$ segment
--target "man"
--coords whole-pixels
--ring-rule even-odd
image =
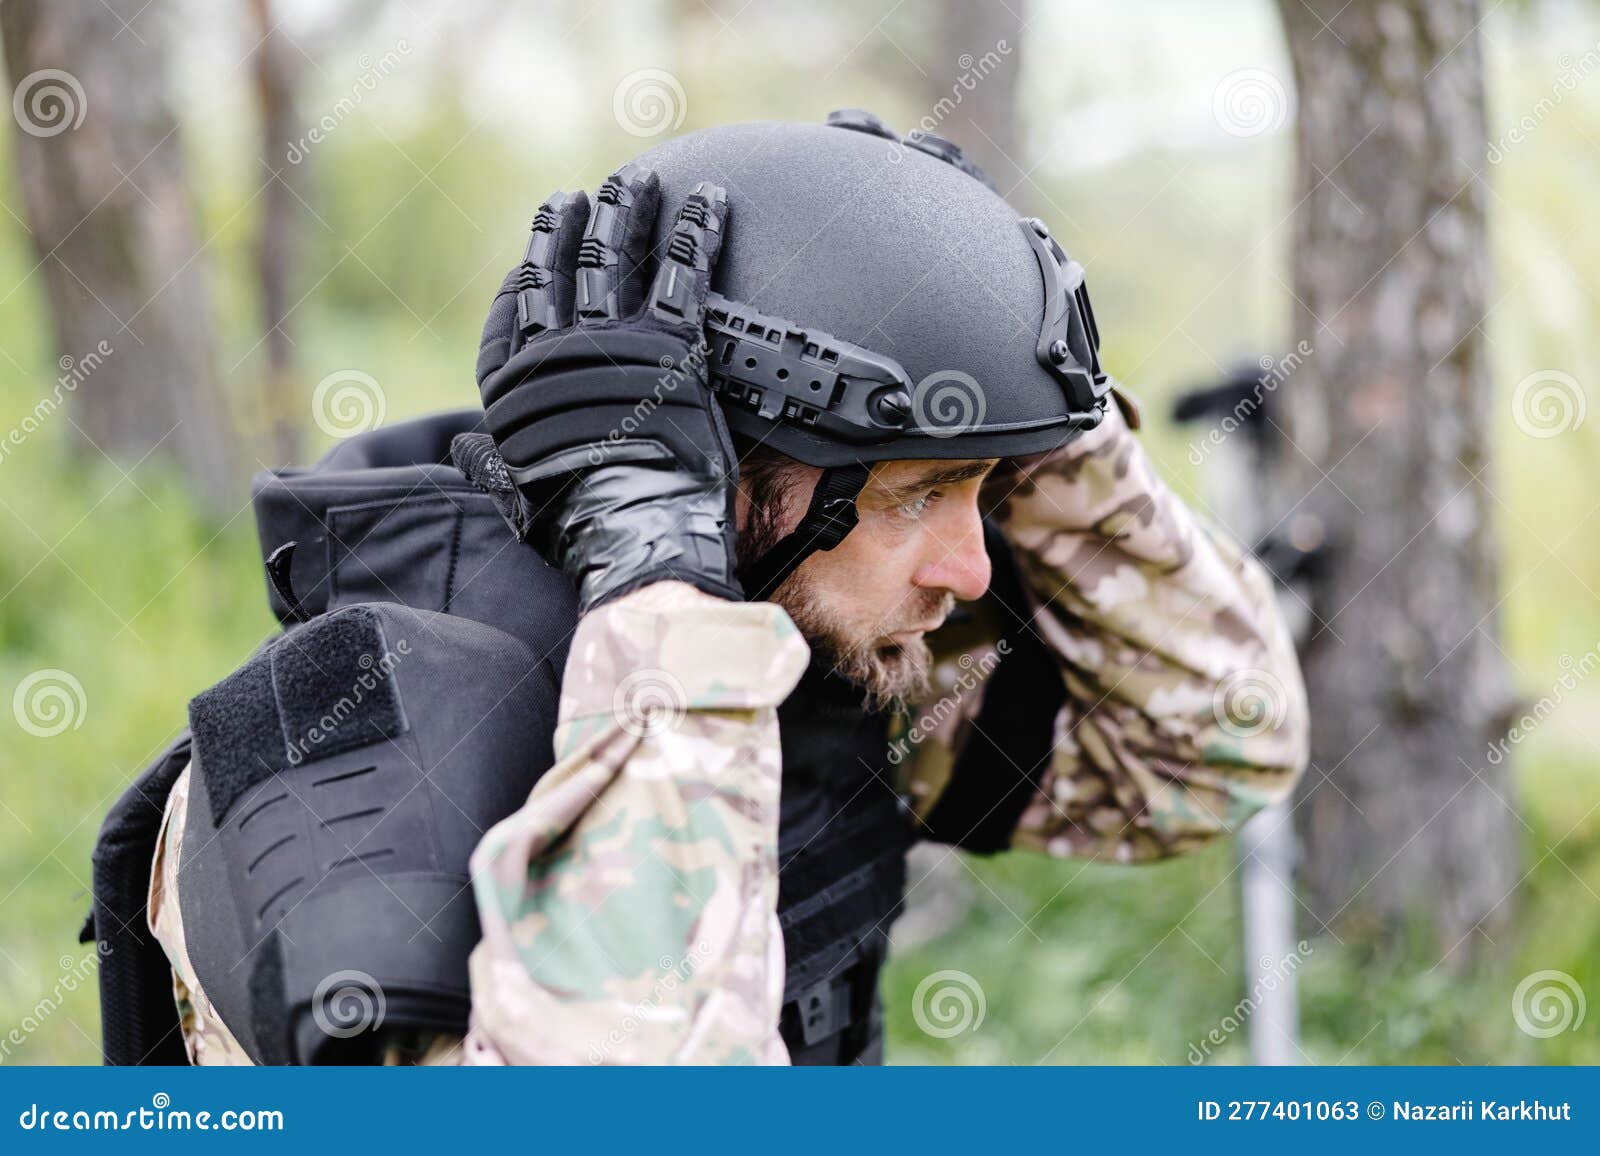
[[[382,999],[429,989],[406,978],[374,985],[381,1014],[366,1017],[388,1059],[482,1063],[871,1062],[882,1057],[876,979],[906,887],[905,852],[924,838],[983,853],[1012,848],[1136,863],[1201,847],[1290,790],[1305,761],[1306,707],[1292,650],[1265,573],[1231,541],[1202,525],[1158,479],[1130,434],[1131,405],[1111,395],[1081,274],[1037,222],[1020,222],[951,145],[928,136],[900,141],[872,117],[850,112],[824,126],[742,125],[674,140],[615,173],[594,199],[557,193],[540,208],[526,255],[494,300],[477,364],[488,431],[455,438],[455,462],[497,501],[518,542],[557,565],[576,589],[576,623],[562,676],[552,765],[524,801],[477,840],[470,864],[479,938],[470,955],[470,1024],[463,1041],[421,1012],[384,1025]],[[194,923],[182,861],[224,847],[222,874],[250,875],[226,845],[260,808],[296,792],[289,768],[228,770],[244,710],[223,686],[195,701],[195,760],[210,793],[197,833],[191,766],[169,793],[147,916],[174,969],[191,1060],[304,1059],[342,1033],[283,986],[309,950],[304,920],[265,883],[240,910],[263,934],[198,968],[185,942]],[[368,711],[371,751],[434,715],[455,713],[444,747],[513,725],[460,706],[471,670],[459,686]],[[249,958],[253,1047],[245,1048],[205,994]],[[416,882],[374,860],[363,835],[341,845],[390,891]],[[277,688],[269,751],[288,733],[283,654],[265,677]],[[322,658],[333,642],[323,614],[284,638]],[[321,783],[372,770],[328,762]],[[407,629],[385,609],[372,639]],[[420,917],[402,953],[432,927]]]

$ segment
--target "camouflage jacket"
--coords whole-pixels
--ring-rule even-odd
[[[429,1063],[785,1063],[778,1028],[785,977],[777,913],[780,761],[777,709],[806,670],[810,650],[778,605],[723,602],[680,583],[658,583],[602,607],[579,621],[563,680],[554,764],[518,811],[488,831],[473,856],[472,871],[483,936],[470,961],[473,1011],[467,1038],[394,1041],[390,1060]],[[1045,647],[1064,687],[1045,759],[1028,771],[1005,843],[1058,856],[1141,862],[1187,852],[1231,831],[1262,806],[1287,796],[1306,760],[1307,708],[1293,649],[1263,569],[1171,495],[1114,409],[1100,428],[1054,452],[1002,464],[985,486],[985,502],[1011,548],[1034,612],[1027,628]],[[920,822],[928,823],[959,773],[961,751],[980,733],[985,677],[1007,653],[1007,640],[930,636],[937,658],[933,691],[899,727],[890,756]],[[150,926],[170,958],[186,1043],[195,1063],[249,1062],[198,986],[184,951],[176,883],[190,772],[173,788],[151,881]]]

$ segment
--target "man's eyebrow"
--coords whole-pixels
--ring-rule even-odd
[[[886,487],[898,493],[943,485],[952,485],[987,474],[997,463],[998,459],[981,459],[963,461],[947,465],[934,464],[915,474],[886,483]]]

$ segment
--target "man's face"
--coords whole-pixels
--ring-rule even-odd
[[[980,485],[997,460],[912,460],[877,464],[857,501],[859,523],[837,548],[813,553],[773,594],[815,650],[864,691],[873,707],[912,697],[925,687],[932,659],[924,636],[942,623],[956,602],[978,599],[988,587],[991,566],[984,547],[978,501]],[[795,464],[792,482],[782,489],[781,518],[761,535],[771,541],[797,526],[821,470]],[[750,523],[750,501],[742,487],[738,499],[738,523],[742,533]]]

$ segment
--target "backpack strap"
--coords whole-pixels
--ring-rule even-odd
[[[171,968],[167,957],[148,929],[148,884],[167,797],[190,758],[191,738],[185,730],[126,790],[104,820],[92,858],[92,911],[85,931],[91,931],[97,945],[104,1064],[111,1065],[188,1065],[188,1061],[174,1000]]]

